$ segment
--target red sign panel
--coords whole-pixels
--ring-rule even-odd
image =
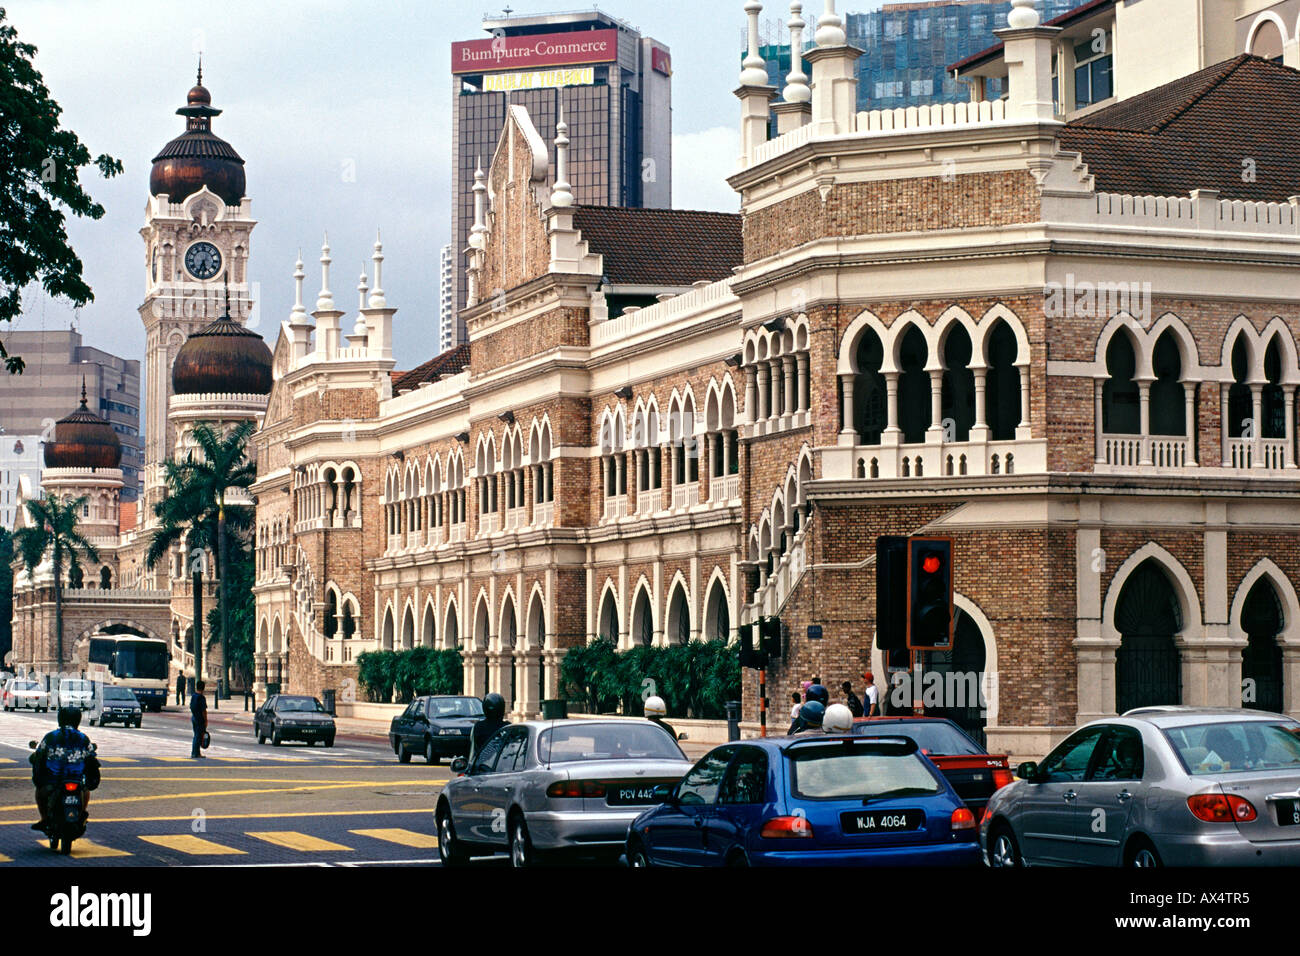
[[[652,50],[652,67],[655,71],[667,76],[672,76],[671,57],[669,52],[655,46]]]
[[[483,73],[528,70],[542,67],[615,62],[618,55],[618,30],[604,30],[511,37],[496,37],[454,43],[452,47],[452,74]]]

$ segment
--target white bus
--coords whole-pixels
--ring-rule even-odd
[[[95,635],[90,639],[88,678],[108,685],[124,687],[133,691],[143,708],[153,712],[159,712],[166,702],[169,690],[170,658],[169,647],[165,641],[128,634],[118,635]]]

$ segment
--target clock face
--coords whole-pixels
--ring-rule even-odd
[[[187,269],[196,279],[205,280],[213,277],[221,270],[222,260],[220,252],[213,244],[206,242],[197,242],[187,249],[184,260]]]

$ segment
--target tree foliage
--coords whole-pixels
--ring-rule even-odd
[[[14,542],[30,580],[34,579],[34,572],[48,554],[52,565],[55,605],[57,652],[61,668],[64,656],[62,604],[63,600],[63,576],[65,565],[70,580],[79,581],[85,578],[80,562],[99,563],[98,551],[78,530],[79,519],[88,499],[84,497],[62,499],[48,491],[43,498],[25,501],[29,524],[15,532]]]
[[[230,663],[235,675],[234,681],[245,688],[251,686],[254,674],[254,643],[256,604],[252,589],[255,577],[254,553],[243,540],[232,540],[228,558],[230,579],[229,584],[231,603],[230,613],[231,631],[229,642]],[[209,633],[208,646],[214,645],[221,637],[221,616],[219,607],[214,607],[207,614]]]
[[[644,698],[656,694],[664,699],[672,716],[720,719],[725,717],[725,702],[739,699],[741,691],[741,670],[737,648],[719,640],[661,647],[637,647],[620,652],[611,641],[601,638],[587,645],[569,649],[561,665],[561,678],[571,701],[592,713],[606,713],[620,710],[626,714],[641,714]]]
[[[405,704],[417,696],[461,694],[463,685],[463,660],[459,651],[454,649],[440,650],[424,647],[400,651],[383,650],[364,652],[357,657],[359,682],[369,701],[376,703],[388,703],[394,699]]]
[[[93,300],[93,293],[83,277],[83,265],[69,243],[66,228],[67,215],[99,220],[105,210],[82,189],[80,171],[93,164],[104,178],[122,173],[122,162],[104,153],[94,158],[73,131],[60,127],[61,108],[52,98],[33,62],[36,47],[22,42],[0,6],[0,322],[11,321],[21,313],[23,289],[38,281],[48,295],[65,298],[79,306]],[[23,372],[22,357],[9,355],[0,342],[0,356],[10,374]]]

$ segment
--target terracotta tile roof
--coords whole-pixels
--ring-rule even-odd
[[[603,255],[605,275],[613,285],[685,286],[700,280],[714,281],[728,277],[742,261],[741,217],[737,214],[664,209],[581,206],[575,208],[574,222],[592,252]]]
[[[435,382],[439,376],[458,374],[468,366],[470,354],[469,344],[463,344],[449,351],[441,353],[413,370],[405,372],[395,371],[391,373],[393,392],[395,396],[403,391],[415,389],[423,382]]]
[[[1186,196],[1193,188],[1216,189],[1224,199],[1283,202],[1300,191],[1300,72],[1258,57],[1243,54],[1066,124],[1059,137],[1063,149],[1080,152],[1096,180],[1097,191],[1166,196]]]
[[[133,501],[122,501],[119,507],[119,532],[124,534],[134,529],[136,524],[137,502]]]

